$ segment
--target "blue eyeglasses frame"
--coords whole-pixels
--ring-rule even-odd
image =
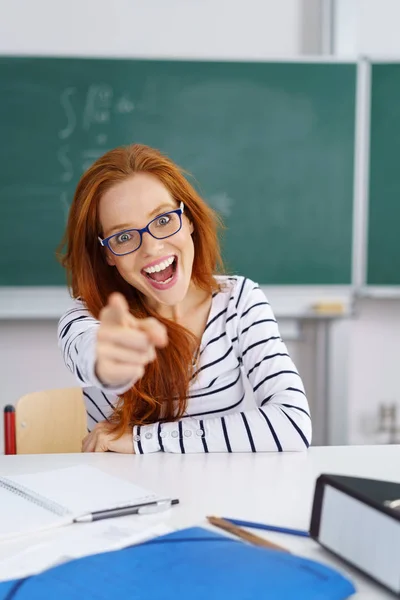
[[[174,210],[163,213],[159,215],[150,221],[144,228],[140,229],[131,229],[123,230],[103,239],[98,236],[98,240],[103,247],[107,247],[114,255],[119,256],[123,256],[132,253],[136,251],[141,247],[143,239],[143,234],[147,233],[155,239],[165,239],[174,235],[180,231],[182,227],[182,217],[184,210],[184,203],[181,201],[179,208]],[[165,236],[160,238],[155,236],[150,232],[149,227],[153,222],[162,217],[166,215],[172,214],[174,213],[178,214],[180,219],[180,226],[178,230],[172,234]],[[112,250],[109,243],[111,239],[125,233],[134,232],[132,231],[138,232],[140,236],[140,243],[137,248],[131,251],[122,253],[118,253]]]

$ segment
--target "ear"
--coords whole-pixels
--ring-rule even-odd
[[[108,265],[111,266],[115,266],[115,258],[113,254],[107,248],[106,253],[106,260]]]
[[[194,227],[193,224],[189,219],[189,231],[191,235],[194,231]]]

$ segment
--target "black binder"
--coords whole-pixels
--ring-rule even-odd
[[[359,569],[400,596],[400,483],[345,476],[322,474],[317,480],[315,489],[310,528],[310,536],[327,549],[353,566]]]

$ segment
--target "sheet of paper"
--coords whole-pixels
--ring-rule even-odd
[[[136,518],[128,517],[113,519],[108,519],[92,523],[78,524],[72,525],[53,532],[51,536],[42,536],[43,540],[33,544],[25,549],[19,549],[6,558],[0,559],[0,582],[37,573],[56,565],[72,559],[122,548],[171,532],[172,528],[155,517]]]

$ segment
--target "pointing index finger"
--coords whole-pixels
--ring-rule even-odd
[[[130,314],[129,310],[129,306],[124,296],[117,292],[113,292],[108,299],[107,304],[102,311],[101,320],[106,323],[109,324],[125,326],[129,324],[129,321],[133,318]]]
[[[168,344],[168,340],[167,329],[163,324],[153,317],[151,317],[144,319],[138,319],[137,322],[138,328],[145,332],[149,337],[153,344],[158,347],[164,347]]]

